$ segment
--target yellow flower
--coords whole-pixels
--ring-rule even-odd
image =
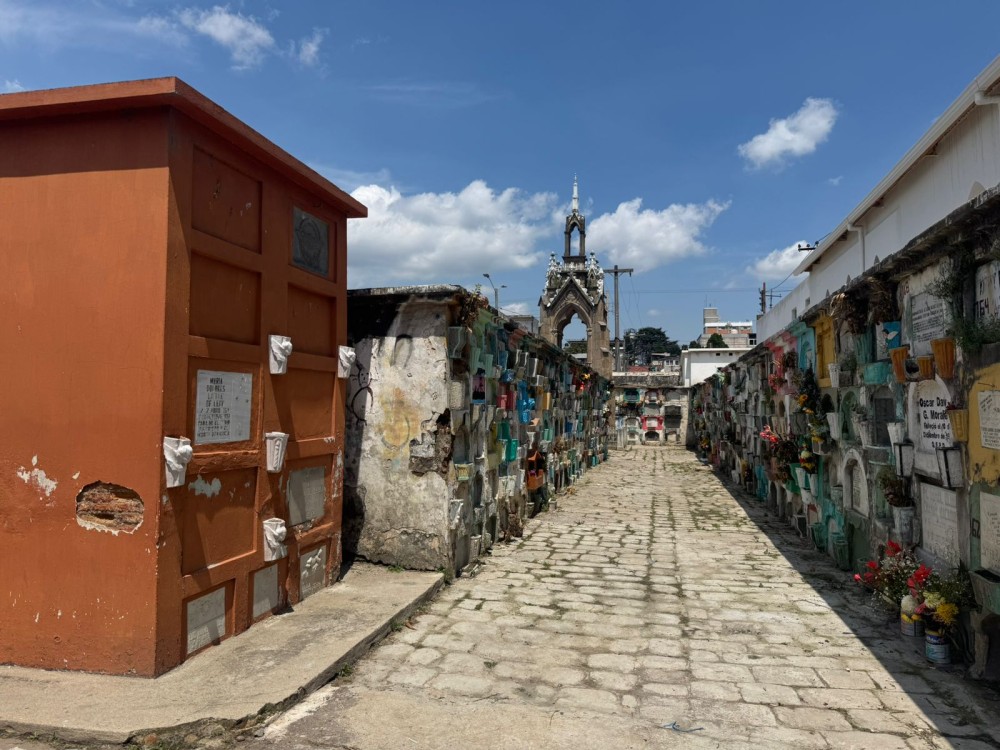
[[[937,621],[946,626],[951,626],[954,622],[959,612],[958,606],[949,602],[945,602],[936,607],[934,613],[934,617]]]

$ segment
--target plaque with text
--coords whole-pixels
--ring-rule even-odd
[[[196,387],[195,444],[242,442],[250,439],[252,391],[253,377],[251,373],[198,370]]]
[[[950,447],[954,444],[950,421],[947,415],[947,408],[949,396],[947,389],[933,379],[917,382],[911,417],[915,415],[917,423],[913,432],[917,437],[917,449],[932,454],[938,448]],[[911,424],[911,430],[915,427]]]
[[[985,448],[1000,449],[1000,391],[981,391],[978,395],[978,402],[981,444]]]
[[[994,572],[1000,574],[1000,497],[983,491],[980,495],[980,533],[981,567],[990,569]]]
[[[948,320],[944,300],[926,292],[915,295],[912,299],[911,306],[912,336],[912,348],[911,355],[923,355],[931,353],[930,341],[943,337],[947,334]]]
[[[975,316],[977,320],[1000,317],[1000,263],[993,261],[976,269],[976,293]]]

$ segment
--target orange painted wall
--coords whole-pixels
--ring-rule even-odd
[[[0,123],[0,345],[4,355],[0,407],[4,434],[0,451],[0,662],[56,668],[151,674],[156,620],[157,528],[162,466],[161,434],[167,185],[166,118],[163,111],[87,117],[74,121]],[[76,496],[82,487],[99,480],[134,488],[144,501],[143,523],[131,534],[84,529],[76,521]],[[37,470],[58,484],[47,494],[29,473]]]
[[[21,362],[0,376],[0,407],[6,436],[0,453],[0,663],[142,675],[160,674],[187,659],[186,602],[222,586],[226,592],[225,627],[217,639],[239,633],[269,613],[253,614],[253,573],[277,564],[280,605],[299,601],[300,555],[323,546],[327,550],[326,585],[339,573],[344,391],[337,374],[337,349],[346,339],[346,217],[365,215],[360,205],[174,78],[155,81],[16,95],[17,100],[49,107],[37,116],[7,112],[0,97],[0,226],[0,346]],[[253,375],[250,439],[237,443],[196,445],[184,487],[165,488],[162,437],[193,436],[198,370],[242,371]],[[289,530],[287,559],[265,564],[262,519],[289,516],[287,497],[290,470],[323,466],[326,498],[320,516]],[[130,487],[143,499],[142,523],[131,533],[93,530],[76,523],[76,498],[82,487],[98,480]],[[306,210],[329,225],[330,268],[325,278],[292,264],[293,209]],[[283,473],[267,473],[263,433],[278,430],[291,434]],[[286,375],[269,374],[268,334],[290,335],[295,347]]]

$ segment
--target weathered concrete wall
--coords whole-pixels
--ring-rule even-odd
[[[456,574],[491,548],[499,536],[516,535],[526,513],[525,458],[534,441],[547,458],[548,484],[553,491],[561,489],[606,458],[608,433],[605,410],[609,384],[561,351],[486,308],[485,298],[458,287],[438,286],[351,291],[350,296],[351,337],[358,355],[349,383],[345,527],[347,552],[388,564],[427,569],[443,568]]]
[[[348,532],[357,536],[356,553],[369,560],[416,569],[435,569],[451,566],[453,560],[447,516],[451,454],[451,428],[448,408],[446,339],[448,304],[442,301],[413,298],[397,306],[383,335],[370,335],[355,341],[356,363],[350,375],[346,447],[348,458],[346,490],[354,525]],[[361,315],[361,307],[352,307]]]

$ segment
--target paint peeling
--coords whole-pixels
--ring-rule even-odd
[[[23,466],[18,468],[16,472],[17,476],[27,485],[33,485],[43,493],[46,497],[50,497],[58,485],[56,480],[48,477],[45,471],[37,467],[38,459],[37,455],[32,458],[32,466],[35,467],[30,470]]]
[[[79,478],[81,473],[82,472],[78,471],[72,475],[72,478],[75,480]]]
[[[219,495],[222,488],[221,480],[217,477],[210,482],[206,482],[199,474],[193,483],[188,484],[188,489],[197,495],[202,495],[209,498]]]

